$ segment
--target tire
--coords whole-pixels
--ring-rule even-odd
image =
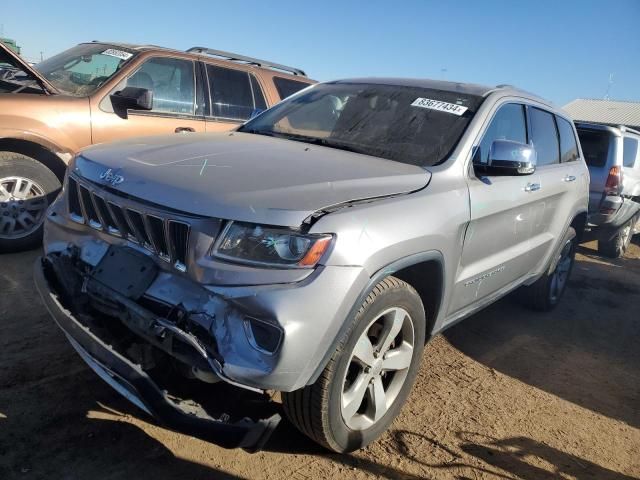
[[[633,234],[633,230],[637,219],[634,217],[624,224],[609,241],[598,241],[598,253],[603,256],[610,258],[618,258],[623,257],[630,244]]]
[[[41,163],[28,156],[12,152],[0,151],[0,253],[26,250],[38,247],[42,242],[43,223],[48,205],[54,200],[61,188],[60,182],[53,172]]]
[[[283,394],[283,403],[285,414],[298,430],[326,448],[338,452],[349,452],[365,446],[379,437],[388,427],[398,414],[410,391],[418,371],[424,347],[426,322],[424,309],[418,293],[405,282],[393,277],[387,277],[375,286],[352,319],[349,329],[343,337],[327,365],[315,383],[293,392]],[[357,356],[369,359],[369,364],[359,360]],[[386,340],[394,335],[385,332],[397,332],[393,339]],[[355,399],[349,404],[344,404],[349,399]],[[383,348],[391,342],[390,349]],[[394,368],[388,370],[381,365]],[[383,353],[376,353],[378,347]],[[385,400],[376,403],[374,399]]]
[[[560,251],[554,259],[554,264],[546,271],[544,275],[531,285],[520,288],[520,300],[528,307],[534,310],[541,311],[549,311],[555,308],[559,303],[565,290],[573,267],[577,243],[576,231],[570,226],[562,239]]]

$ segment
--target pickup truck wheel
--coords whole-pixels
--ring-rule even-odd
[[[520,289],[520,297],[524,304],[535,310],[542,311],[549,311],[557,306],[566,288],[567,284],[574,262],[576,247],[576,231],[570,226],[563,238],[560,251],[555,259],[555,265],[544,273],[544,275],[531,285]]]
[[[425,341],[425,313],[420,297],[410,285],[394,277],[387,277],[375,286],[351,321],[351,325],[321,375],[314,384],[290,393],[283,393],[283,404],[286,415],[300,431],[325,447],[336,452],[348,452],[365,446],[381,435],[398,414],[410,391],[418,371]]]
[[[598,241],[598,252],[603,256],[611,258],[619,258],[623,256],[630,244],[636,219],[634,218],[623,225],[609,241]]]
[[[12,152],[0,151],[0,252],[18,251],[34,248],[40,245],[42,238],[42,227],[46,211],[49,205],[55,198],[60,189],[61,185],[57,177],[44,165],[30,157]]]

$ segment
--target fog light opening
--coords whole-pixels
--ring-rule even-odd
[[[284,333],[279,326],[269,322],[251,317],[245,317],[244,322],[244,328],[249,342],[251,346],[260,352],[267,355],[272,355],[277,351],[281,344]]]

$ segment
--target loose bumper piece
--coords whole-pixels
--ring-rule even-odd
[[[131,402],[157,419],[171,429],[206,440],[226,448],[242,448],[252,451],[260,450],[280,421],[280,416],[276,414],[267,419],[255,421],[247,418],[232,423],[224,413],[218,418],[213,418],[201,412],[196,414],[183,408],[166,395],[143,369],[129,360],[105,343],[61,304],[58,295],[52,287],[45,273],[44,259],[40,258],[36,261],[34,272],[35,284],[49,312],[82,358],[98,375]]]

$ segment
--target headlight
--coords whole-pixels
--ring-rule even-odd
[[[309,268],[315,266],[330,245],[333,237],[329,235],[322,235],[306,234],[282,228],[237,222],[231,222],[224,230],[214,245],[212,251],[213,256],[238,262],[278,267],[301,268]]]

